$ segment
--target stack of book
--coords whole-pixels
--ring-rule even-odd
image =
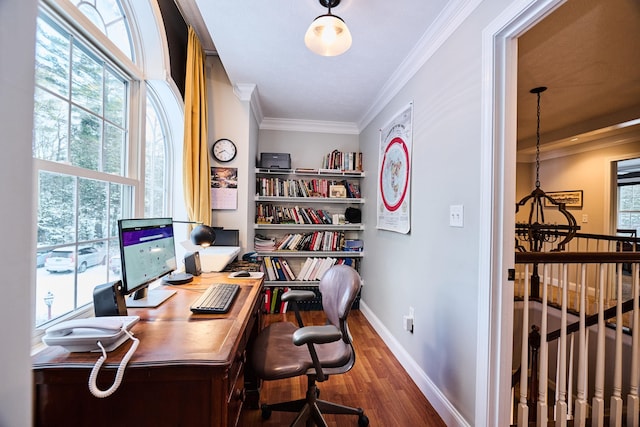
[[[256,234],[254,238],[254,247],[256,251],[273,251],[275,248],[275,238],[271,238]]]
[[[280,258],[279,257],[265,256],[263,259],[265,273],[267,274],[268,280],[273,281],[290,281],[295,280],[295,275],[292,270],[286,259]]]
[[[331,258],[333,257],[319,258],[314,257],[312,258],[307,258],[302,266],[299,274],[296,279],[299,281],[316,281],[321,280],[326,271],[331,267],[338,264],[354,265],[354,260],[350,258]]]
[[[322,167],[324,169],[334,169],[344,171],[363,171],[362,156],[362,152],[342,152],[336,149],[329,153],[323,158]]]
[[[275,245],[275,249],[280,250],[307,251],[339,251],[344,247],[345,235],[344,231],[315,231],[307,233],[291,233],[284,235]]]
[[[276,313],[286,313],[288,308],[288,302],[282,302],[282,295],[291,289],[288,287],[268,287],[265,289],[264,300],[264,312],[273,314]]]
[[[344,185],[343,180],[327,179],[287,179],[272,177],[258,177],[256,183],[256,189],[258,196],[277,197],[319,197],[324,198],[329,197],[329,190],[332,185]]]
[[[256,223],[261,224],[332,224],[332,215],[325,210],[319,209],[314,209],[307,207],[300,207],[296,206],[292,207],[276,205],[269,203],[258,203],[256,206]]]

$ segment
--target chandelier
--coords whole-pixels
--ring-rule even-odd
[[[543,250],[545,244],[551,244],[550,252],[563,251],[566,245],[575,235],[580,228],[572,214],[566,210],[565,203],[558,202],[544,192],[540,187],[540,103],[541,93],[545,91],[547,87],[535,87],[529,92],[537,95],[537,118],[536,141],[536,178],[534,190],[529,194],[516,203],[516,215],[521,207],[525,207],[530,202],[528,223],[516,223],[516,235],[529,244],[528,252],[539,252]],[[545,207],[557,210],[564,218],[567,224],[549,223],[545,222]],[[516,241],[516,249],[523,252],[528,250]]]

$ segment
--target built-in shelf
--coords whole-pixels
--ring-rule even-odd
[[[323,197],[292,197],[270,196],[256,196],[254,201],[261,202],[295,203],[310,203],[333,204],[364,204],[364,198],[343,198],[335,197],[331,198]]]
[[[279,251],[258,251],[256,255],[261,256],[284,257],[293,257],[297,258],[304,257],[327,257],[350,258],[360,258],[364,256],[364,251],[288,251],[283,250]]]
[[[291,230],[324,230],[347,231],[351,230],[358,231],[364,230],[364,224],[304,224],[290,223],[280,224],[258,223],[253,225],[255,229]]]
[[[275,168],[271,169],[261,168],[256,168],[255,172],[256,174],[275,175],[291,175],[302,176],[325,177],[342,177],[361,178],[365,177],[365,173],[356,171],[327,170],[319,169],[316,171],[306,170],[302,171],[294,169],[281,169]]]

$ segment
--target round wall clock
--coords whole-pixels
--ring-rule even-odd
[[[212,145],[211,150],[212,155],[214,159],[220,162],[228,162],[234,159],[237,153],[237,149],[235,144],[231,140],[223,138],[218,140]]]

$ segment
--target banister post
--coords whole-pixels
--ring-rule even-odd
[[[538,358],[541,339],[539,329],[536,325],[532,325],[528,340],[530,355],[530,376],[528,395],[528,406],[531,408],[536,408],[538,395],[538,387],[539,383],[538,378]],[[532,409],[529,413],[529,421],[535,421],[536,417],[536,411]]]
[[[531,286],[530,297],[535,299],[539,299],[540,297],[540,277],[538,271],[538,263],[534,263],[533,266],[533,272],[531,278]]]

